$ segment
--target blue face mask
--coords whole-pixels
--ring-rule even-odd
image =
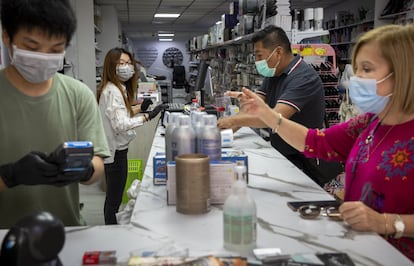
[[[354,76],[350,78],[349,94],[353,103],[363,112],[368,112],[372,113],[377,114],[383,110],[388,102],[391,94],[386,96],[380,96],[376,94],[377,84],[379,84],[391,77],[393,73],[391,73],[384,78],[378,81],[374,79],[370,79],[360,78]]]
[[[256,68],[259,74],[265,77],[272,77],[275,75],[276,71],[277,68],[280,63],[280,61],[278,62],[274,68],[269,68],[267,62],[272,55],[273,55],[276,50],[276,47],[272,52],[267,59],[260,60],[255,62]]]

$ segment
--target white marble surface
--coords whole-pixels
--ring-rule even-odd
[[[286,202],[292,200],[331,199],[331,196],[326,193],[252,131],[248,129],[243,129],[235,135],[234,149],[240,149],[249,155],[249,192],[254,198],[258,207],[257,246],[261,248],[278,247],[285,253],[347,252],[357,265],[413,265],[410,261],[379,236],[371,233],[356,233],[341,222],[332,221],[324,217],[317,220],[304,220],[286,206]],[[164,139],[161,135],[163,128],[158,128],[145,171],[142,187],[133,213],[132,224],[121,226],[103,226],[72,228],[67,226],[65,246],[59,256],[65,265],[81,265],[82,256],[85,251],[98,250],[117,250],[119,265],[124,265],[132,251],[138,253],[144,250],[160,250],[167,254],[182,254],[186,252],[190,255],[226,255],[231,254],[223,248],[222,223],[222,206],[213,206],[209,213],[201,215],[184,215],[176,212],[175,206],[167,206],[165,186],[152,186],[152,157],[156,151],[163,151]],[[1,240],[8,230],[0,230]],[[248,259],[253,260],[252,253]]]
[[[234,139],[233,149],[241,149],[248,155],[249,165],[249,192],[254,198],[258,207],[257,248],[278,247],[285,253],[347,252],[355,263],[361,265],[411,265],[410,261],[378,235],[371,233],[357,233],[347,227],[343,222],[333,221],[326,217],[322,217],[316,220],[303,220],[298,214],[287,207],[287,201],[298,200],[317,200],[332,199],[332,197],[283,157],[266,142],[250,129],[244,128],[235,134]],[[147,231],[151,234],[164,236],[176,246],[189,249],[190,255],[221,254],[231,254],[223,248],[222,217],[222,205],[213,206],[209,213],[201,215],[185,215],[176,212],[175,206],[167,206],[165,186],[152,186],[152,160],[149,159],[141,188],[132,218],[132,224]],[[161,134],[163,129],[158,128],[150,154],[151,157],[158,151],[163,151],[164,139]],[[253,260],[253,253],[248,257]]]

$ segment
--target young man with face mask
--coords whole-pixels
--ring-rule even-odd
[[[79,208],[79,183],[92,184],[103,176],[103,158],[109,156],[108,146],[106,141],[98,108],[92,91],[82,83],[70,77],[56,73],[62,68],[65,51],[76,28],[75,16],[68,0],[2,0],[1,7],[2,39],[9,52],[11,63],[0,72],[0,105],[2,109],[0,119],[0,228],[7,228],[16,223],[21,217],[36,211],[48,211],[63,221],[64,225],[82,225]],[[92,141],[94,148],[94,155],[88,166],[83,170],[71,175],[63,171],[65,159],[56,147],[67,141]]]
[[[273,109],[283,115],[283,117],[312,128],[322,128],[325,114],[325,105],[323,84],[317,72],[299,56],[292,54],[290,41],[283,29],[275,26],[268,26],[253,37],[255,55],[256,59],[256,68],[259,74],[265,77],[261,87],[256,93]],[[294,164],[301,169],[314,180],[321,185],[328,180],[321,180],[321,175],[315,167],[314,159],[307,159],[304,155],[288,144],[275,133],[273,129],[269,129],[271,145],[276,149]],[[260,120],[240,111],[239,115],[224,118],[218,121],[219,128],[229,128],[238,129],[239,127],[246,126],[258,128],[266,128],[267,126]]]

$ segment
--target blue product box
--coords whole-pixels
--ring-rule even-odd
[[[153,184],[156,185],[165,185],[167,177],[166,178],[167,173],[166,168],[166,162],[165,153],[163,152],[158,152],[154,155],[153,160]]]

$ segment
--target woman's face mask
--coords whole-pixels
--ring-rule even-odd
[[[259,74],[265,77],[272,77],[275,75],[276,71],[277,68],[280,63],[280,59],[274,68],[269,68],[267,62],[272,55],[273,55],[276,50],[276,47],[268,57],[267,59],[260,60],[255,62],[256,68]]]
[[[48,80],[54,76],[58,71],[62,69],[64,60],[65,52],[57,54],[46,53],[36,52],[20,49],[13,45],[12,44],[13,51],[13,55],[11,58],[11,63],[17,70],[22,76],[25,80],[31,83],[39,83],[44,82]]]
[[[379,84],[386,80],[394,74],[390,72],[387,76],[380,80],[360,78],[354,76],[350,78],[349,94],[353,103],[363,112],[368,112],[377,114],[383,110],[388,102],[391,95],[384,96],[380,96],[376,94],[377,88],[377,84]]]
[[[116,71],[116,73],[120,81],[125,82],[131,78],[134,74],[135,73],[134,68],[133,66],[129,64],[124,64],[126,65],[121,65],[117,66]]]

